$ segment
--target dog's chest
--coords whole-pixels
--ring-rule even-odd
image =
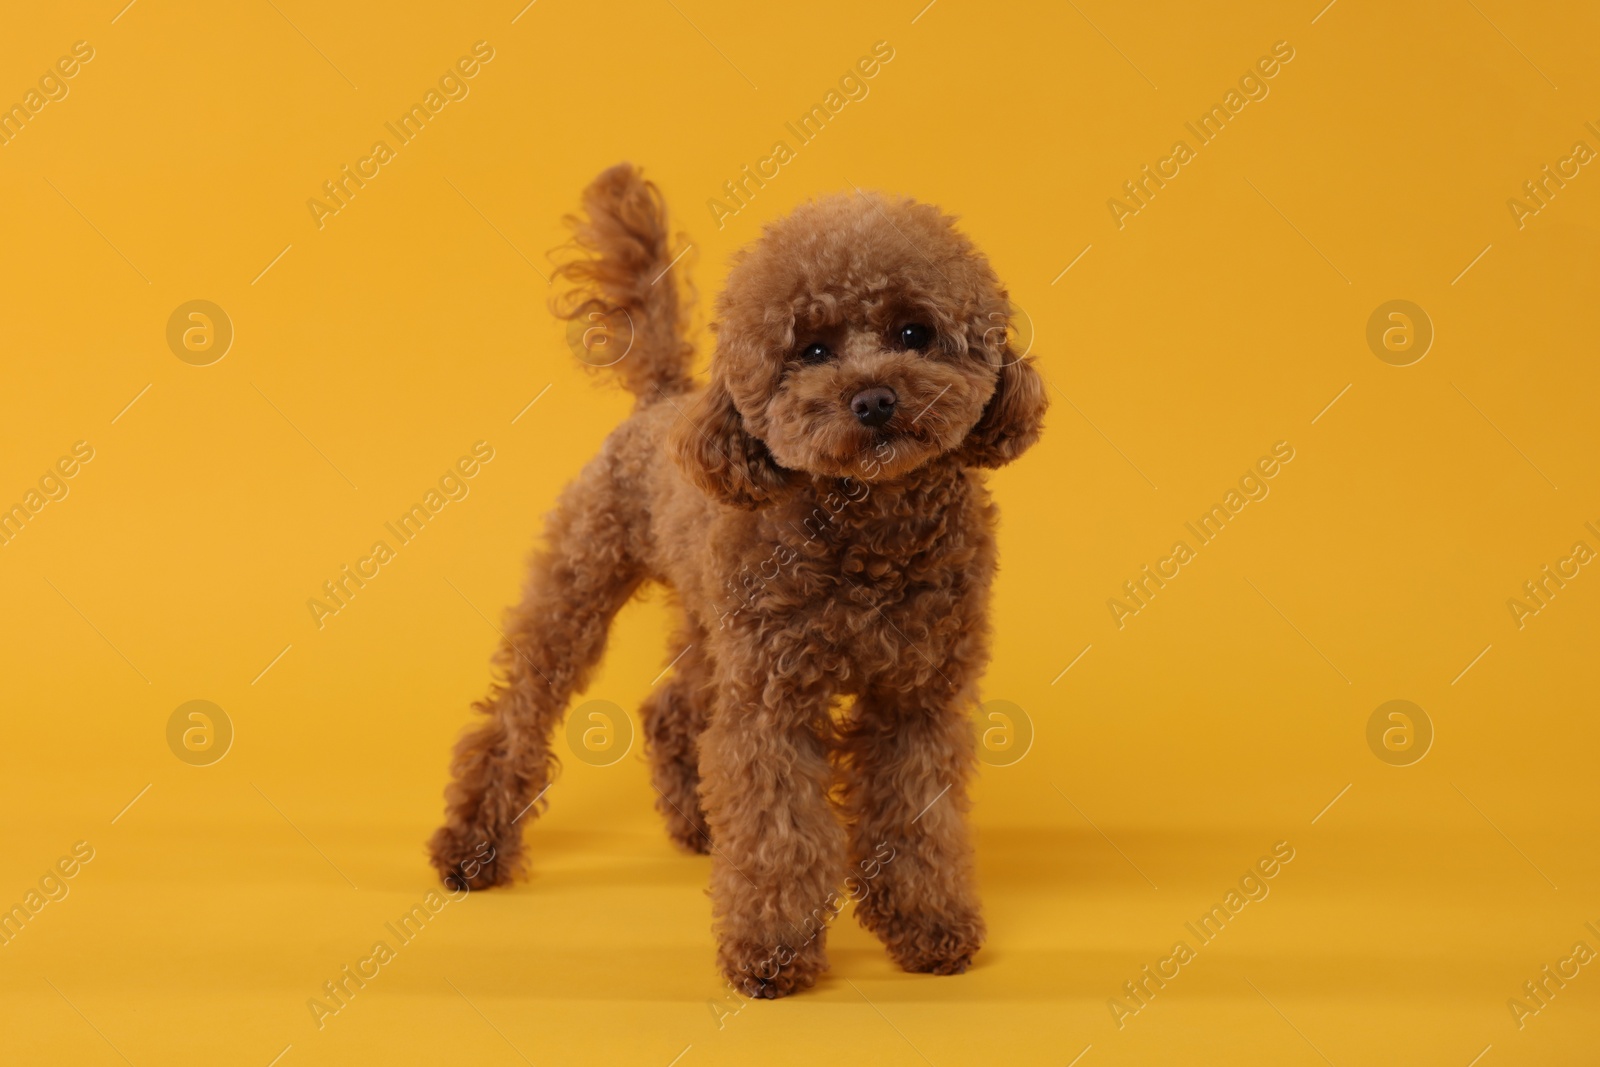
[[[939,661],[949,646],[979,624],[994,562],[986,501],[961,492],[928,495],[874,493],[858,483],[854,495],[845,490],[815,496],[768,518],[728,582],[723,624],[739,626],[757,640],[801,648],[828,672],[857,677],[878,676],[900,665]]]

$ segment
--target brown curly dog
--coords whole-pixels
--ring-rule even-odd
[[[747,996],[776,997],[809,987],[826,968],[825,929],[849,893],[861,921],[907,971],[962,973],[985,937],[964,816],[976,738],[969,718],[988,656],[988,598],[996,567],[995,512],[979,471],[1012,461],[1038,438],[1047,401],[1039,373],[1010,347],[1008,297],[986,260],[936,207],[867,193],[805,203],[737,256],[719,302],[709,385],[695,384],[665,211],[658,190],[627,163],[603,172],[584,194],[585,218],[572,220],[583,256],[560,270],[575,287],[558,312],[568,318],[631,324],[631,347],[612,369],[638,398],[635,410],[560,497],[495,661],[500,677],[453,754],[445,824],[431,840],[431,860],[445,880],[478,888],[509,883],[524,867],[521,817],[542,800],[558,766],[550,739],[602,653],[613,615],[648,580],[668,586],[682,617],[670,649],[673,673],[643,702],[642,715],[658,807],[678,845],[712,855],[711,888],[721,970]]]

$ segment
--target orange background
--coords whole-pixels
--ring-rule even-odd
[[[0,44],[0,104],[23,96],[80,39],[95,53],[0,153],[8,253],[0,267],[0,312],[10,347],[0,399],[0,506],[20,501],[78,440],[95,454],[0,552],[5,716],[0,904],[18,903],[79,840],[95,853],[0,953],[0,1060],[21,1063],[646,1063],[1262,1063],[1573,1064],[1593,1062],[1600,980],[1587,966],[1519,1029],[1506,1002],[1600,924],[1594,776],[1600,576],[1588,565],[1520,629],[1506,602],[1581,540],[1600,550],[1594,351],[1600,180],[1588,164],[1520,227],[1507,202],[1581,140],[1600,150],[1599,16],[1584,4],[1208,5],[821,4],[788,11],[699,0],[621,4],[316,5],[289,0],[217,6],[117,0],[13,11]],[[546,308],[549,250],[588,178],[624,157],[645,165],[677,213],[704,308],[734,250],[803,198],[855,186],[908,193],[959,214],[1028,314],[1054,404],[1042,444],[990,481],[1003,511],[994,662],[983,691],[1022,710],[994,729],[973,812],[991,944],[959,979],[900,974],[848,915],[832,931],[833,973],[810,994],[721,1016],[702,859],[674,854],[658,822],[638,746],[610,767],[571,759],[530,839],[536,874],[527,884],[450,904],[320,1031],[305,1004],[435,886],[421,844],[439,820],[447,749],[488,680],[487,657],[545,509],[629,407],[624,394],[591,384]],[[320,630],[305,604],[481,439],[495,459]],[[480,39],[495,57],[320,230],[306,205]],[[1281,440],[1295,458],[1121,630],[1106,605]],[[1295,859],[1120,1030],[1107,1005],[1280,840]],[[895,57],[722,229],[707,204],[881,40]],[[1120,230],[1107,205],[1281,40],[1295,57]],[[658,597],[625,610],[590,698],[634,710],[662,667],[666,620]],[[167,744],[173,709],[198,698],[223,708],[235,737],[220,763],[187,766]],[[1367,346],[1368,317],[1395,298],[1420,306],[1436,335],[1419,363],[1393,367]],[[1368,718],[1396,698],[1421,707],[1436,736],[1422,761],[1394,767],[1367,746]],[[165,339],[173,309],[200,298],[224,309],[235,337],[220,362],[190,366]]]

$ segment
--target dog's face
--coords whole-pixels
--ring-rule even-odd
[[[710,385],[677,435],[677,451],[686,470],[704,489],[731,503],[755,507],[793,480],[793,473],[876,481],[896,479],[940,456],[952,455],[970,466],[1001,466],[1019,454],[1036,439],[1047,402],[1042,384],[1030,361],[1014,352],[1008,340],[1009,304],[988,262],[936,207],[860,194],[811,202],[771,227],[738,257],[718,303],[717,343]]]

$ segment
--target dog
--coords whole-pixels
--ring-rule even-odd
[[[636,407],[559,499],[494,659],[498,677],[453,753],[445,823],[430,840],[431,862],[449,885],[482,888],[510,883],[526,866],[520,819],[543,800],[559,764],[550,743],[572,696],[586,687],[616,612],[648,581],[667,586],[678,619],[669,674],[640,710],[657,806],[678,846],[711,856],[710,886],[720,971],[748,997],[776,998],[810,987],[827,968],[826,931],[846,884],[858,918],[907,972],[963,973],[985,938],[965,817],[977,743],[970,715],[989,654],[988,594],[996,567],[996,513],[981,472],[1013,461],[1039,437],[1048,396],[1031,357],[1013,351],[1009,297],[985,258],[937,207],[878,194],[837,195],[804,203],[736,256],[716,307],[709,383],[695,383],[685,328],[688,311],[661,192],[629,163],[601,173],[584,193],[582,217],[569,217],[579,254],[558,269],[572,288],[556,309],[565,318],[627,325],[627,353],[609,369],[636,398]]]

